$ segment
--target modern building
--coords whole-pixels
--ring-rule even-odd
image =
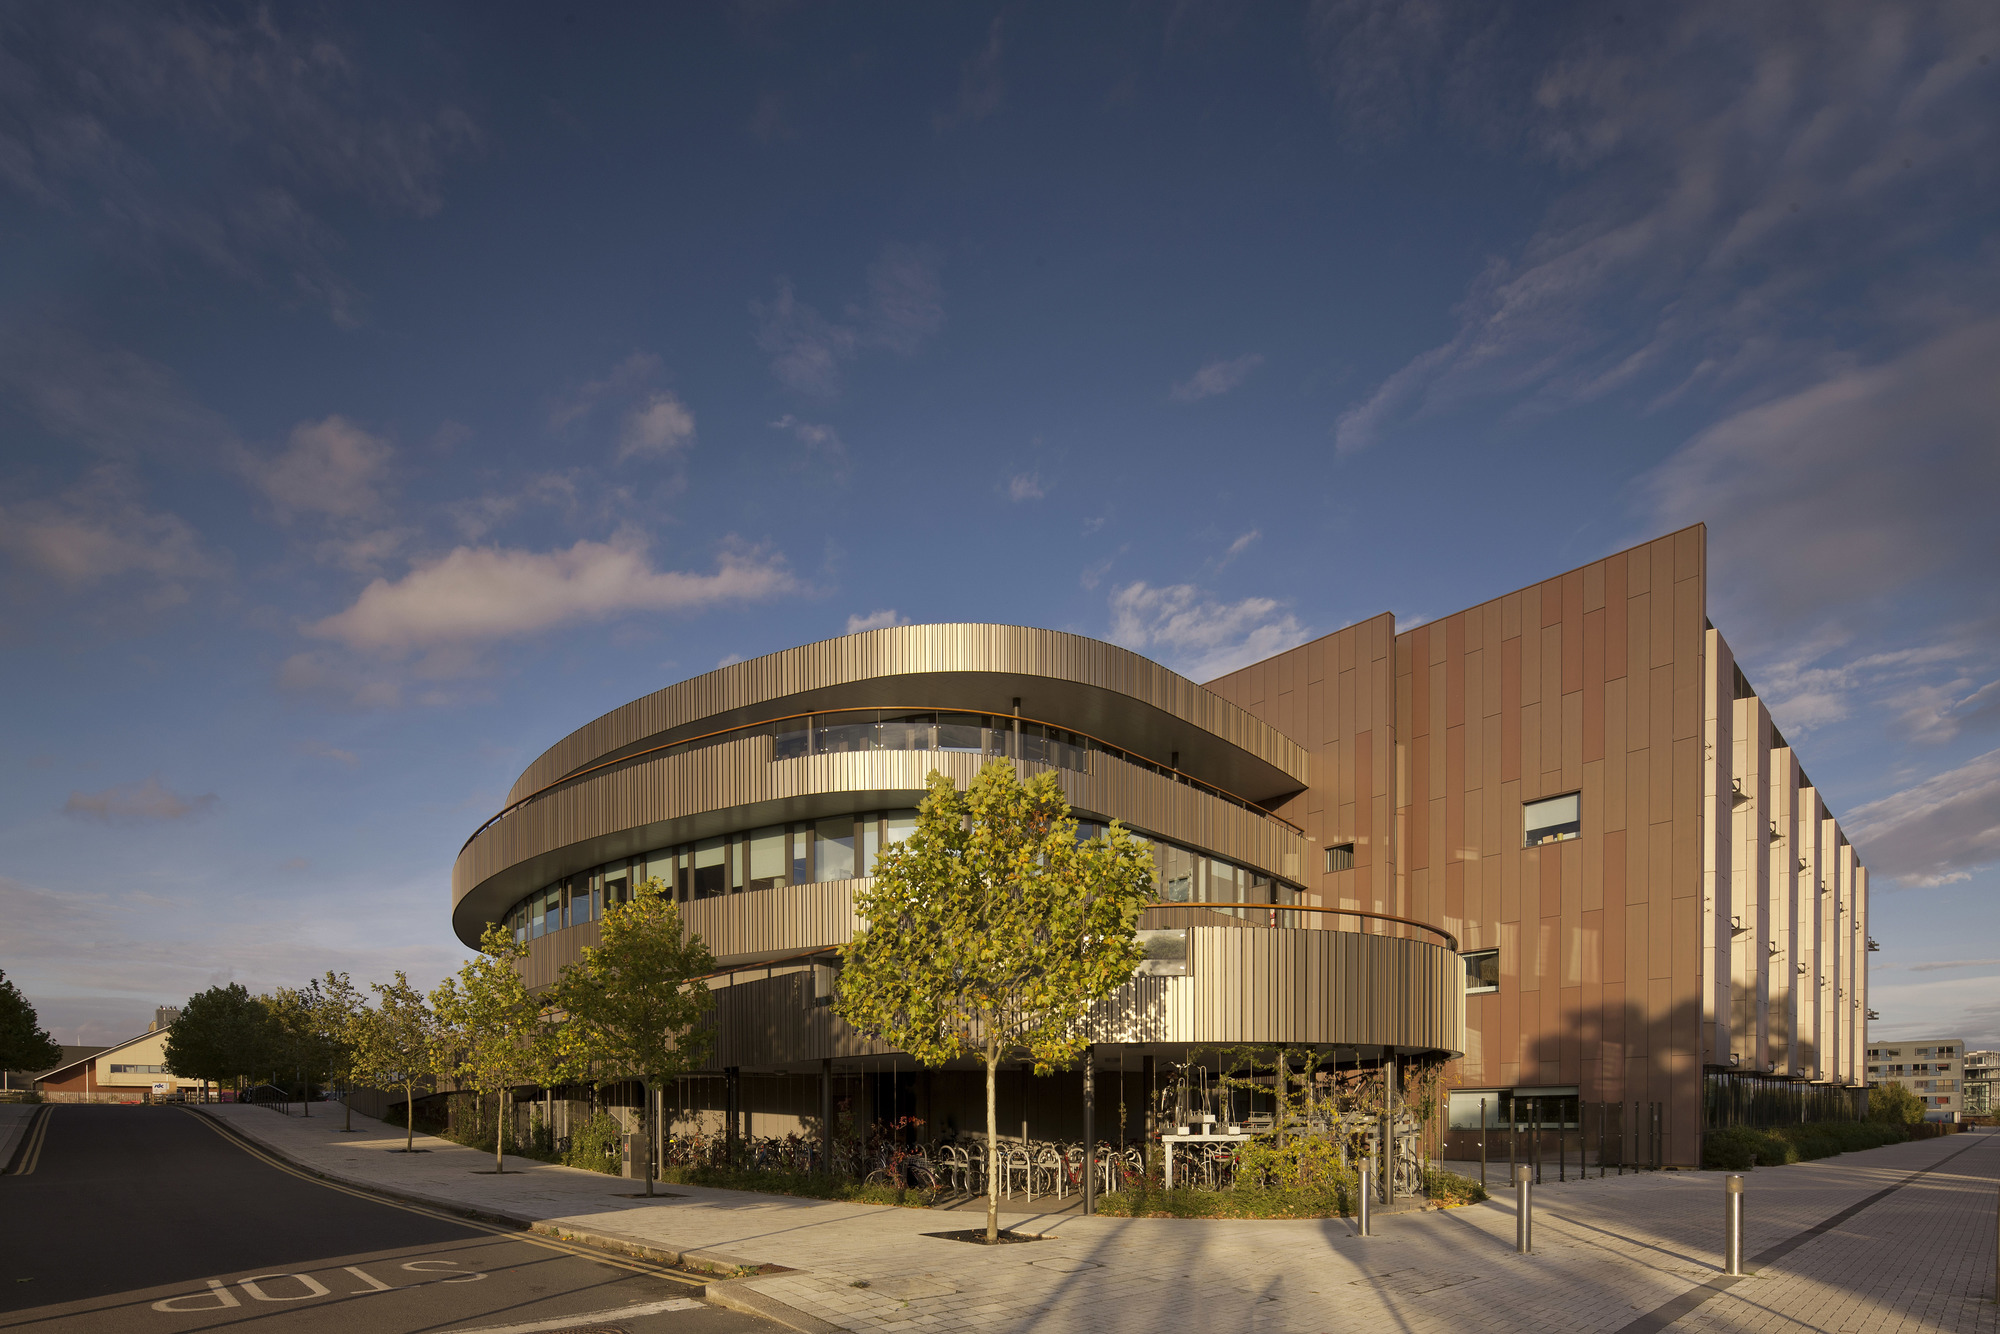
[[[1967,1113],[1979,1115],[1990,1115],[1996,1110],[1994,1082],[2000,1078],[2000,1052],[1986,1051],[1967,1052],[1964,1059],[1963,1107]]]
[[[866,1115],[914,1111],[945,1126],[973,1118],[976,1084],[916,1075],[909,1059],[849,1032],[824,1006],[874,853],[905,834],[931,768],[963,781],[994,756],[1057,774],[1083,821],[1120,821],[1154,841],[1159,902],[1141,928],[1186,932],[1184,973],[1140,975],[1098,1013],[1093,1069],[1122,1106],[1148,1102],[1152,1068],[1234,1043],[1313,1048],[1336,1065],[1449,1061],[1456,1122],[1467,1108],[1532,1097],[1569,1122],[1610,1103],[1656,1123],[1658,1162],[1694,1164],[1705,1127],[1743,1118],[1852,1115],[1863,1088],[1867,871],[1707,616],[1706,534],[1698,525],[1404,632],[1386,612],[1201,686],[1116,646],[1049,631],[982,624],[872,630],[735,664],[663,689],[589,723],[538,758],[460,852],[453,874],[452,926],[468,945],[498,921],[529,942],[528,980],[544,986],[595,937],[602,905],[651,875],[671,885],[719,961],[715,1058],[732,1116],[758,1098],[778,1130],[811,1113],[823,1079],[866,1075]],[[1076,1083],[1020,1078],[1022,1117],[1076,1135]]]
[[[209,1087],[201,1081],[179,1077],[166,1071],[164,1049],[170,1028],[179,1015],[177,1008],[161,1007],[147,1031],[109,1047],[65,1049],[65,1063],[39,1076],[37,1087],[48,1102],[121,1102],[142,1101],[148,1096],[177,1097]]]
[[[1965,1098],[1970,1057],[1962,1040],[1946,1038],[1922,1038],[1880,1043],[1867,1049],[1867,1078],[1870,1085],[1901,1084],[1915,1094],[1924,1106],[1927,1120],[1953,1120],[1961,1111],[1969,1111]]]

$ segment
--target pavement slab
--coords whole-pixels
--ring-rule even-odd
[[[1745,1280],[1720,1280],[1723,1173],[1638,1173],[1537,1187],[1534,1255],[1516,1255],[1510,1193],[1478,1206],[1380,1218],[1375,1237],[1359,1238],[1348,1221],[1127,1219],[1002,1210],[1006,1227],[1054,1234],[1044,1241],[989,1249],[925,1235],[962,1226],[966,1215],[670,1185],[671,1197],[631,1200],[628,1180],[510,1157],[506,1176],[490,1175],[492,1155],[419,1135],[421,1154],[401,1155],[402,1132],[359,1116],[343,1135],[338,1114],[304,1119],[251,1106],[203,1108],[256,1141],[327,1177],[655,1256],[705,1258],[715,1266],[784,1266],[784,1270],[716,1286],[759,1294],[758,1309],[807,1330],[1153,1331],[1189,1324],[1212,1331],[1326,1331],[1338,1327],[1455,1334],[1471,1322],[1492,1331],[1822,1331],[1826,1334],[2000,1334],[1994,1295],[2000,1132],[1948,1136],[1748,1174],[1745,1254],[1784,1251]],[[1801,1234],[1886,1189],[1890,1192],[1817,1236],[1783,1250]]]

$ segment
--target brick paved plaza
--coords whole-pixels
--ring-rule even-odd
[[[624,1244],[794,1270],[737,1284],[783,1303],[800,1329],[1062,1331],[1487,1331],[1760,1330],[1853,1334],[2000,1331],[1994,1302],[1996,1201],[2000,1201],[2000,1134],[1985,1132],[1928,1140],[1748,1175],[1748,1278],[1720,1279],[1722,1174],[1673,1172],[1544,1184],[1537,1193],[1535,1256],[1515,1255],[1513,1207],[1505,1192],[1483,1206],[1382,1218],[1376,1237],[1358,1238],[1347,1221],[1136,1220],[1009,1213],[1008,1226],[1056,1233],[1051,1240],[990,1250],[923,1235],[966,1225],[968,1216],[674,1186],[675,1197],[651,1203],[618,1197],[632,1182],[515,1159],[521,1176],[474,1176],[491,1155],[422,1137],[427,1156],[390,1155],[403,1134],[357,1115],[358,1134],[340,1135],[338,1114],[303,1120],[248,1106],[203,1109],[287,1156],[326,1175]],[[1867,1201],[1865,1207],[1801,1242],[1800,1235]]]

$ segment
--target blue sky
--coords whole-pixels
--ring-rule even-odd
[[[1201,680],[1386,608],[1413,624],[1696,520],[1711,525],[1713,615],[1875,869],[1877,1034],[1949,1033],[2000,1046],[2000,241],[1996,241],[2000,17],[1990,4],[1634,7],[1393,3],[812,7],[767,0],[726,6],[8,6],[0,28],[0,655],[9,723],[0,739],[0,959],[64,1041],[109,1041],[212,982],[294,983],[326,967],[433,981],[464,956],[447,928],[450,861],[534,753],[602,710],[719,663],[896,620],[1008,620],[1116,639]]]

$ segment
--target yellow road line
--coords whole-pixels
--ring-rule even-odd
[[[538,1234],[498,1226],[414,1204],[311,1174],[298,1168],[233,1132],[209,1116],[183,1108],[184,1114],[189,1115],[235,1147],[271,1167],[311,1184],[417,1215],[574,1256],[695,1287],[705,1287],[705,1282],[659,1265],[589,1247],[567,1243]]]
[[[54,1104],[48,1104],[35,1117],[28,1133],[28,1138],[20,1159],[20,1164],[14,1175],[31,1175],[38,1165],[46,1135],[47,1126],[53,1114]]]

